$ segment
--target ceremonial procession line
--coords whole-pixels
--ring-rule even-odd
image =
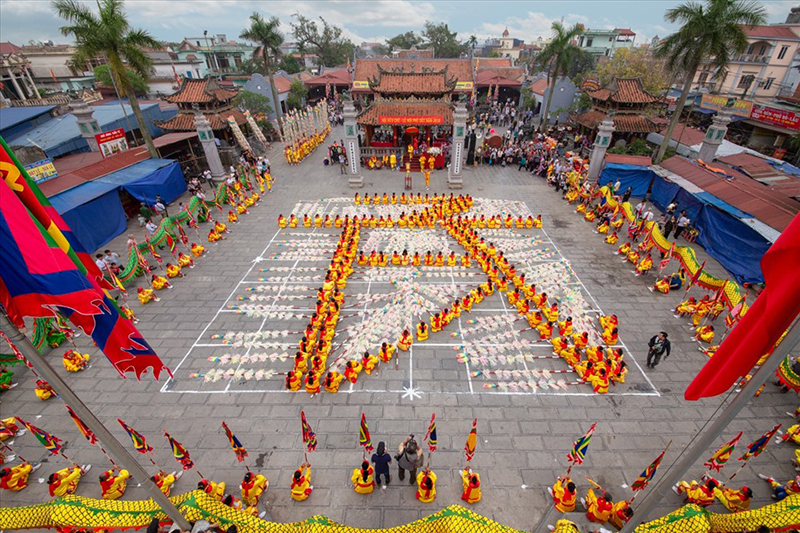
[[[288,393],[284,381],[290,371],[303,326],[314,313],[315,291],[321,284],[338,236],[331,231],[335,217],[367,216],[397,220],[402,212],[424,209],[427,205],[400,205],[396,203],[356,204],[352,198],[333,198],[297,204],[284,224],[270,239],[176,367],[173,376],[160,391],[217,394],[231,392]],[[498,300],[478,304],[444,331],[448,337],[413,343],[407,352],[397,351],[394,364],[378,364],[369,380],[384,378],[377,386],[352,382],[341,393],[396,393],[412,400],[424,394],[474,394],[587,396],[595,394],[558,355],[549,341],[526,338],[524,331],[533,329],[502,294]],[[382,339],[394,344],[405,328],[412,332],[420,319],[427,320],[443,305],[487,280],[477,264],[447,266],[465,252],[438,223],[421,230],[372,225],[362,228],[359,252],[386,251],[385,266],[352,263],[353,273],[347,277],[340,320],[331,339],[330,361],[324,370],[342,370],[345,360],[359,360],[364,351],[376,354]],[[544,292],[551,290],[562,307],[561,321],[572,312],[576,332],[589,331],[592,345],[604,345],[596,326],[597,318],[605,314],[545,230],[501,227],[480,229],[479,234],[493,243]],[[532,215],[525,203],[505,200],[477,199],[468,216],[482,217],[515,216],[521,220]],[[636,370],[627,385],[615,384],[610,395],[660,396],[633,357],[626,358]],[[438,358],[435,349],[453,349],[457,365],[444,361],[440,369],[457,371],[456,379],[438,379],[427,364],[415,367],[414,360]],[[393,251],[424,254],[428,251],[442,252],[442,266],[413,265],[408,259],[405,267],[388,260]],[[629,353],[622,339],[613,345]]]

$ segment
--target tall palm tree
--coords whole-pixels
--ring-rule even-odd
[[[674,73],[681,73],[685,79],[683,89],[677,102],[675,110],[654,161],[657,165],[663,158],[683,109],[697,70],[706,61],[716,69],[715,78],[719,78],[727,74],[727,68],[733,54],[742,54],[749,44],[744,28],[764,24],[766,17],[764,7],[752,0],[705,0],[703,4],[691,1],[667,10],[664,17],[670,23],[680,22],[682,26],[677,32],[660,41],[655,52],[657,57],[665,58],[669,69]]]
[[[75,62],[84,64],[93,58],[101,55],[106,58],[112,75],[117,85],[128,99],[140,131],[151,157],[155,158],[159,157],[140,107],[127,68],[148,80],[152,66],[151,60],[143,51],[143,47],[161,48],[161,44],[144,30],[131,28],[125,13],[122,0],[97,0],[98,14],[94,13],[84,4],[76,0],[53,0],[52,5],[58,16],[64,19],[70,24],[59,28],[63,35],[73,37],[76,42]]]
[[[548,70],[549,84],[549,92],[543,116],[540,122],[540,130],[548,124],[549,113],[557,79],[561,73],[567,72],[573,56],[581,49],[573,43],[574,38],[583,33],[582,27],[576,24],[569,29],[557,21],[552,23],[553,38],[538,55],[536,59],[537,65]]]
[[[282,130],[281,108],[273,78],[273,71],[272,64],[281,54],[280,47],[283,42],[283,36],[278,30],[280,23],[279,19],[274,16],[266,21],[257,11],[250,15],[250,27],[245,30],[240,34],[240,38],[259,44],[254,54],[261,54],[270,82],[272,96],[279,128]]]

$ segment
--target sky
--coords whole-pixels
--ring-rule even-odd
[[[373,0],[367,2],[344,0],[312,1],[302,0],[282,1],[220,0],[127,0],[125,5],[132,27],[146,29],[158,40],[178,42],[184,37],[202,35],[204,29],[210,34],[225,34],[229,40],[237,40],[239,34],[248,24],[248,17],[255,9],[265,16],[278,16],[287,42],[291,40],[291,16],[297,12],[309,18],[320,16],[343,29],[345,35],[358,45],[363,41],[378,42],[409,30],[420,31],[426,21],[444,22],[464,40],[474,33],[482,43],[484,38],[499,37],[506,27],[512,37],[532,42],[539,36],[548,38],[552,22],[563,19],[566,24],[583,23],[587,28],[598,29],[629,28],[636,32],[636,43],[648,42],[657,35],[663,38],[676,28],[663,21],[663,12],[681,2],[674,0],[627,0],[537,1],[471,0],[449,1]],[[0,0],[0,41],[10,41],[19,46],[34,41],[71,42],[58,31],[63,22],[53,13],[48,0]],[[799,1],[772,0],[760,2],[766,9],[769,23],[784,22],[789,9]]]

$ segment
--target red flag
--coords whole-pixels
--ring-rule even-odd
[[[301,411],[301,423],[302,437],[303,441],[306,445],[309,452],[313,452],[317,446],[317,441],[315,436],[315,432],[311,428],[306,419],[304,411]]]
[[[687,400],[695,400],[720,394],[726,391],[743,377],[747,375],[763,354],[773,349],[777,341],[800,313],[800,226],[800,216],[796,216],[773,245],[765,254],[761,261],[766,287],[702,369],[690,384],[684,395]]]
[[[435,419],[435,412],[432,416],[430,424],[425,436],[423,440],[427,440],[428,442],[429,451],[434,452],[437,448],[438,443],[436,426]]]
[[[467,462],[471,461],[473,458],[475,453],[477,441],[477,418],[474,418],[472,428],[469,435],[464,448]]]
[[[235,454],[238,462],[243,462],[246,457],[248,457],[248,453],[237,438],[228,427],[226,423],[222,421],[222,426],[229,440],[229,443]]]
[[[98,439],[91,429],[86,425],[68,405],[65,405],[68,411],[71,418],[76,425],[83,436],[92,444],[98,444]]]
[[[371,444],[371,439],[369,430],[364,413],[362,413],[360,428],[359,444],[364,447],[366,452],[370,452],[373,450],[373,446]]]

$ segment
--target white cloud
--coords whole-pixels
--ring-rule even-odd
[[[536,12],[528,12],[524,18],[516,17],[509,17],[503,22],[494,23],[490,22],[484,22],[474,31],[469,33],[475,34],[479,39],[494,38],[500,37],[504,30],[508,28],[511,37],[521,39],[527,42],[533,42],[539,35],[546,39],[552,34],[552,23],[560,19],[548,17],[542,13]]]
[[[761,4],[765,9],[768,21],[771,22],[784,22],[792,7],[794,7],[794,2],[778,1],[762,1]]]
[[[48,14],[52,16],[55,16],[49,2],[45,1],[16,1],[2,0],[0,3],[0,12],[10,15]]]

